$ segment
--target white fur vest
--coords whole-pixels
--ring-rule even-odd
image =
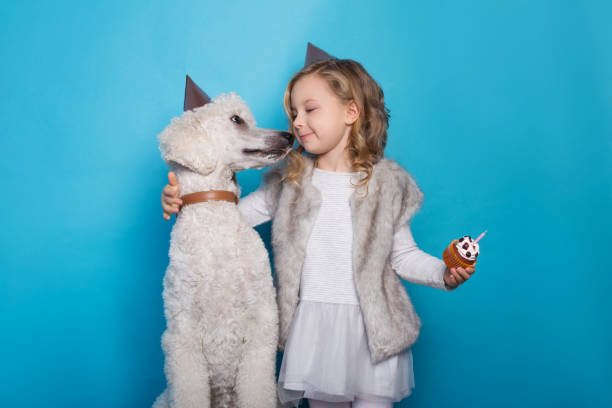
[[[390,259],[394,234],[400,226],[409,220],[422,204],[423,194],[410,174],[394,161],[383,157],[374,165],[366,196],[366,186],[357,187],[350,198],[353,232],[352,266],[355,286],[365,325],[372,362],[377,363],[411,346],[417,339],[422,324],[403,285],[391,266]],[[298,187],[288,182],[280,183],[282,166],[276,166],[264,173],[264,182],[268,184],[268,202],[272,204],[272,245],[274,254],[275,278],[278,290],[277,298],[280,316],[279,348],[283,349],[287,338],[298,300],[302,266],[308,239],[316,216],[321,204],[321,193],[311,182],[313,160],[305,155],[307,165],[300,181],[303,191],[300,197]]]

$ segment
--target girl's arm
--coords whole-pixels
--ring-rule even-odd
[[[395,234],[391,256],[391,265],[395,271],[401,278],[414,283],[428,286],[448,291],[453,289],[445,284],[443,278],[446,267],[444,261],[421,250],[417,246],[413,238],[410,227],[410,222],[406,222]]]
[[[249,226],[254,227],[268,221],[273,217],[269,206],[266,200],[266,185],[263,181],[257,189],[238,201],[238,209],[241,214]]]

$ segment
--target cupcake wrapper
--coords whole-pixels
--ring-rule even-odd
[[[453,240],[449,246],[444,250],[443,255],[443,259],[448,268],[453,268],[461,267],[463,268],[474,267],[476,261],[471,262],[467,261],[463,258],[456,252],[455,245],[459,240]]]

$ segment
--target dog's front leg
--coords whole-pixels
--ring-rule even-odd
[[[269,408],[277,406],[277,397],[275,379],[276,353],[278,338],[278,321],[276,304],[274,298],[270,296],[271,301],[261,307],[250,320],[250,325],[239,364],[236,382],[236,389],[240,408]]]
[[[168,385],[167,395],[170,408],[210,408],[210,391],[208,367],[202,352],[201,336],[196,329],[195,324],[187,319],[171,323],[162,336],[162,346],[165,353],[165,372]]]

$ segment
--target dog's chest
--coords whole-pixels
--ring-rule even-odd
[[[245,249],[253,250],[253,243],[256,242],[263,245],[256,231],[247,225],[234,204],[225,202],[211,202],[191,205],[181,210],[181,214],[178,218],[171,232],[171,247],[184,253],[196,255],[221,251],[226,256],[243,256],[248,255],[243,253]]]
[[[233,203],[217,202],[191,205],[183,209],[176,222],[171,233],[170,256],[170,266],[176,266],[171,273],[180,275],[180,279],[203,282],[206,287],[222,286],[225,291],[244,293],[244,287],[254,280],[263,279],[270,274],[268,254],[258,233],[246,224]]]

